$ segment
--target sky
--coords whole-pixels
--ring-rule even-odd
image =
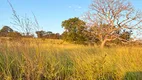
[[[26,14],[31,18],[33,17],[32,13],[34,13],[39,23],[41,31],[42,30],[47,31],[51,31],[57,33],[62,33],[64,29],[63,29],[61,25],[62,21],[66,20],[70,18],[76,17],[80,17],[84,15],[83,14],[89,10],[89,5],[91,4],[92,0],[9,0],[12,4],[18,15],[23,16]],[[0,0],[0,28],[1,28],[6,25],[11,27],[12,28],[16,30],[15,26],[12,24],[10,23],[13,21],[12,16],[12,11],[8,3],[7,4],[7,0]],[[136,9],[142,10],[142,0],[130,0],[133,5]]]

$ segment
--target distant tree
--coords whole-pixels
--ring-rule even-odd
[[[45,37],[49,39],[52,39],[54,35],[54,33],[50,31],[47,31]]]
[[[128,41],[131,39],[132,32],[131,31],[127,31],[123,30],[123,33],[120,35],[121,39]]]
[[[61,37],[62,36],[58,33],[54,34],[56,35],[56,39],[60,39]]]
[[[43,38],[46,34],[46,32],[42,30],[40,31],[36,31],[37,37],[39,38]]]
[[[9,35],[6,35],[10,32],[13,32],[13,29],[8,26],[4,26],[0,31],[0,36],[3,37],[7,37]]]
[[[130,31],[126,31],[124,30],[120,33],[119,31],[120,37],[120,39],[116,39],[113,41],[110,42],[117,44],[118,45],[128,44],[126,43],[129,42],[133,39],[131,38],[132,32]]]
[[[8,26],[4,26],[1,30],[1,32],[8,32],[6,33],[10,32],[13,32],[13,29]]]
[[[125,0],[93,0],[93,2],[90,7],[90,11],[86,14],[85,21],[86,19],[90,28],[91,26],[92,30],[92,35],[94,35],[95,39],[97,36],[97,38],[101,43],[101,47],[103,48],[106,44],[108,42],[118,39],[122,40],[122,36],[118,33],[124,30],[136,30],[140,29],[142,21],[142,17],[140,12],[135,11],[131,4]]]
[[[36,31],[37,37],[40,38],[53,39],[60,39],[60,34],[58,33],[54,33],[50,31],[46,31],[48,32],[44,31],[40,30],[42,31]]]
[[[11,28],[8,26],[4,26],[0,31],[0,37],[9,37],[13,38],[18,39],[22,37],[22,34],[18,33],[20,32],[15,31]]]
[[[64,40],[76,43],[84,43],[85,40],[86,42],[86,37],[84,33],[86,30],[86,23],[78,18],[76,16],[75,18],[71,18],[62,22],[62,26],[65,30],[62,35],[62,37]]]

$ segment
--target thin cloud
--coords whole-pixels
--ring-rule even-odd
[[[79,10],[83,8],[82,7],[78,5],[71,5],[67,7],[75,11],[81,11]]]
[[[79,6],[77,7],[80,9],[83,7]]]
[[[72,6],[68,6],[68,8],[72,8]]]

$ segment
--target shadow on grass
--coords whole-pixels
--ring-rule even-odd
[[[123,80],[142,80],[142,72],[127,72],[125,75]]]

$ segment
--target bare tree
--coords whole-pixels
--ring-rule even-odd
[[[34,20],[34,21],[26,15],[23,17],[19,16],[16,12],[16,11],[12,5],[9,0],[6,1],[9,3],[9,4],[12,10],[13,14],[13,19],[12,17],[13,21],[12,23],[14,26],[18,26],[17,30],[18,29],[19,30],[23,30],[21,31],[26,35],[24,36],[29,36],[32,34],[32,30],[34,32],[38,30],[39,30],[39,24],[37,20],[35,15],[34,14],[33,12]],[[19,28],[20,28],[21,29],[19,29]]]
[[[123,30],[132,30],[137,29],[141,27],[142,17],[141,13],[137,11],[135,11],[131,4],[126,0],[93,0],[93,2],[90,7],[90,12],[89,10],[85,17],[92,31],[91,33],[93,34],[95,38],[99,39],[101,43],[101,47],[103,48],[106,43],[107,42],[112,41],[116,39],[118,39],[123,40],[120,37],[120,32],[121,34]]]

